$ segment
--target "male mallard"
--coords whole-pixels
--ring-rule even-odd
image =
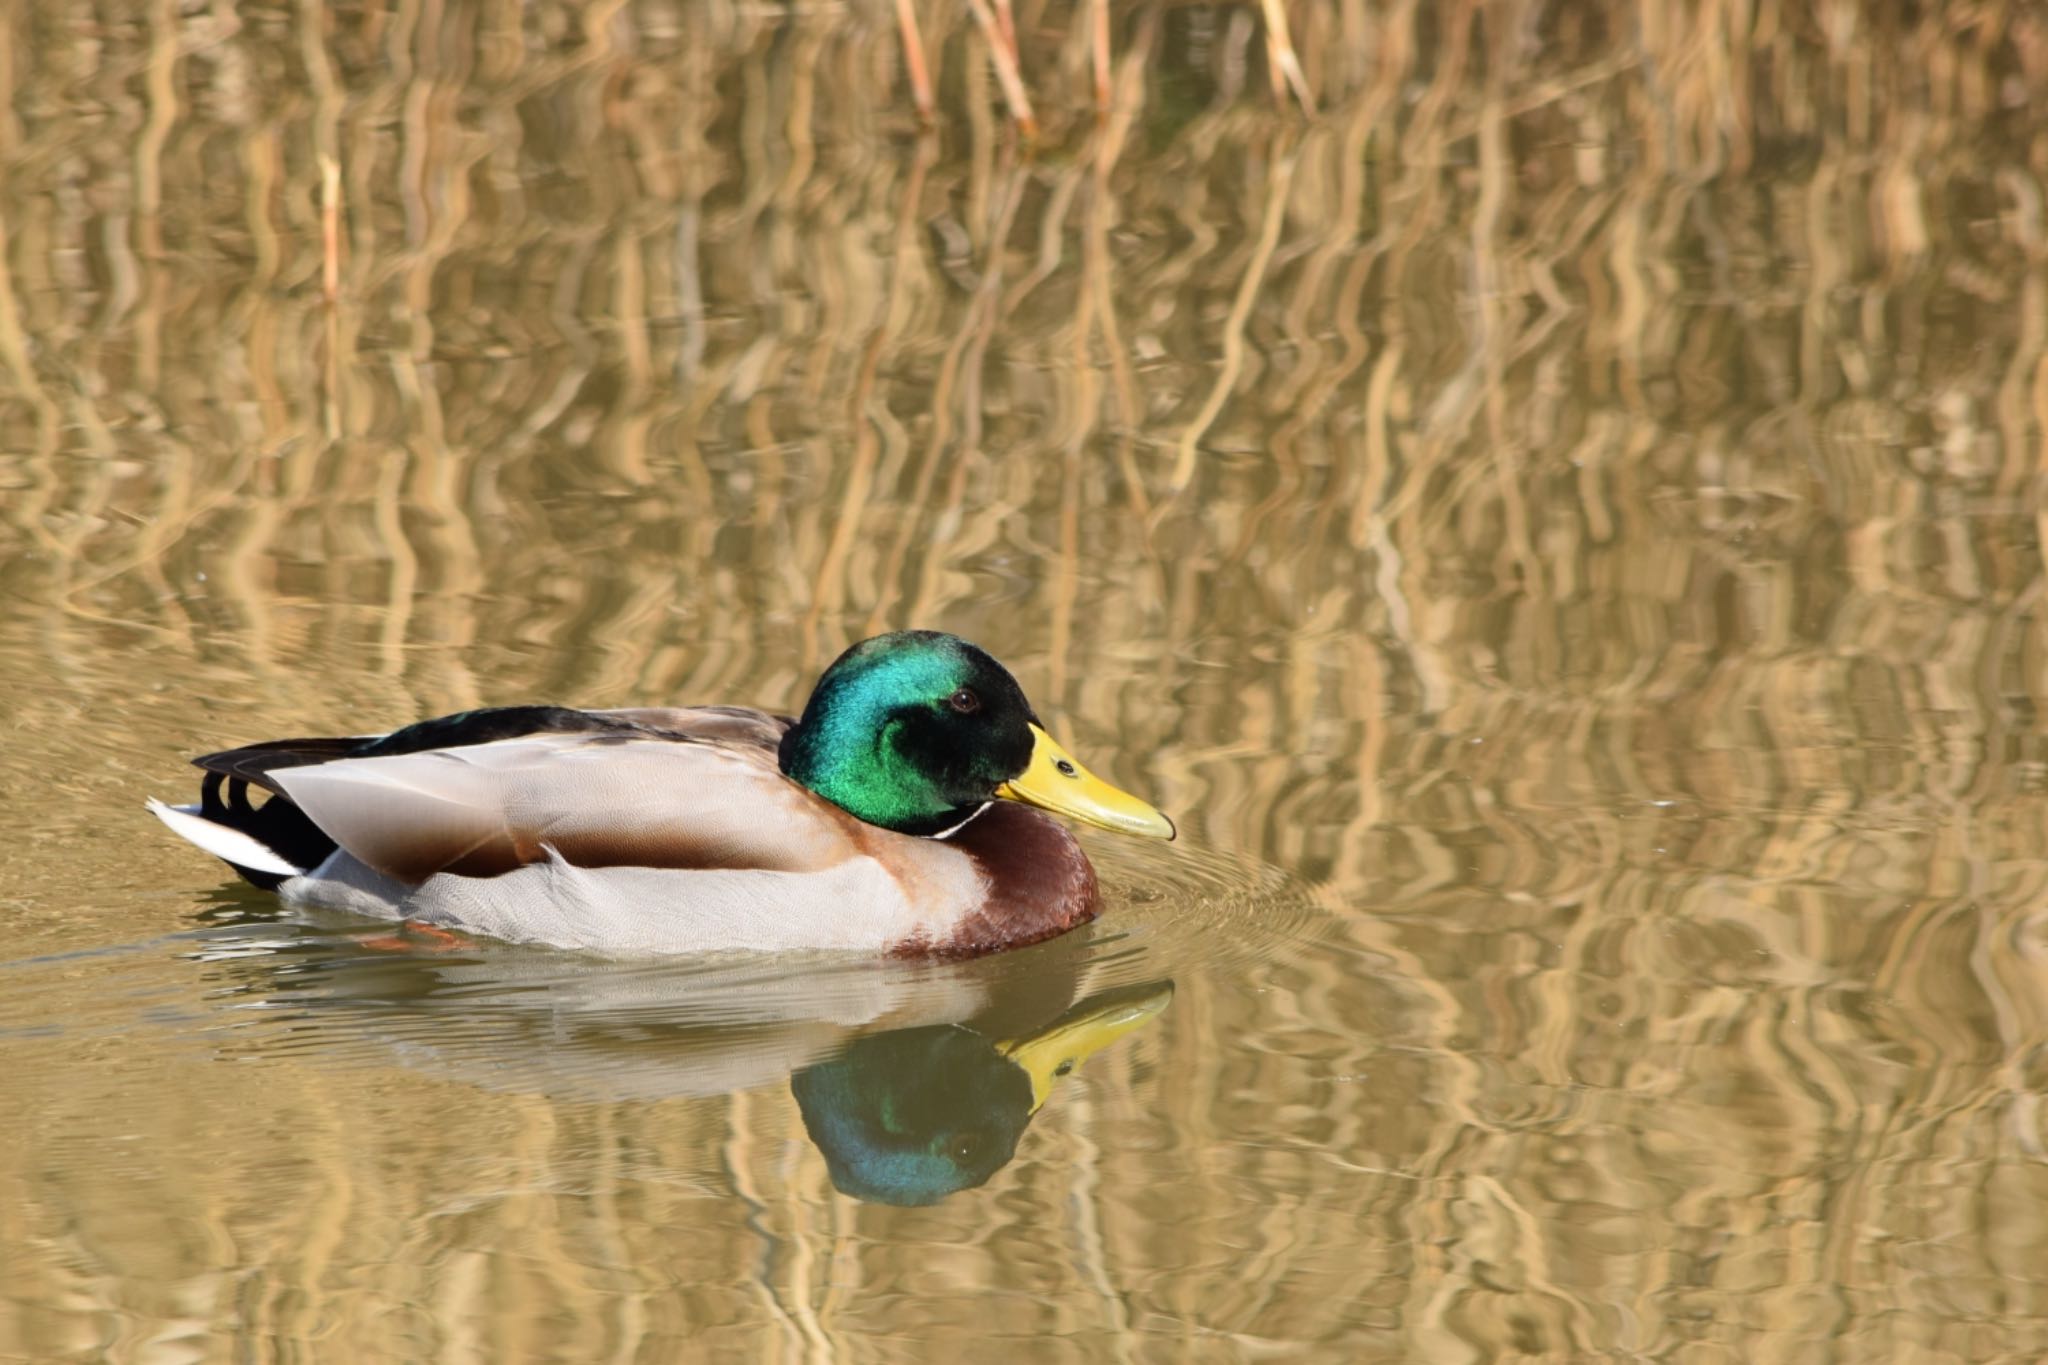
[[[207,773],[197,805],[150,807],[176,832],[290,902],[453,927],[502,939],[626,953],[822,948],[965,956],[1043,940],[1095,917],[1096,874],[1072,835],[1022,802],[1126,833],[1172,839],[1175,826],[1151,806],[1087,773],[1042,727],[1014,678],[984,650],[949,634],[907,630],[851,647],[821,677],[799,719],[728,706],[587,711],[545,706],[494,707],[421,722],[382,736],[268,741],[195,759]],[[248,801],[250,783],[274,793],[261,807]]]

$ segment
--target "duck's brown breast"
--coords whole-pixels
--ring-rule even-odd
[[[996,801],[947,842],[975,861],[989,887],[983,904],[966,915],[943,940],[902,944],[895,952],[903,956],[969,957],[1043,941],[1094,919],[1099,905],[1096,873],[1075,837],[1057,820],[1011,801]]]

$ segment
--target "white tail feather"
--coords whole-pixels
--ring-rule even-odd
[[[266,845],[246,834],[201,816],[197,806],[170,807],[151,797],[147,807],[172,830],[201,849],[238,867],[281,876],[295,876],[305,871],[288,862]]]

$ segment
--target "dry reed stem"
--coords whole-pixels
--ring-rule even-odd
[[[934,97],[914,0],[895,0],[896,17],[904,53],[906,74],[911,86],[914,104],[920,121],[928,126],[934,121],[935,111]]]
[[[1021,133],[1028,138],[1037,136],[1037,124],[1028,93],[1022,79],[1017,54],[1003,34],[1002,25],[990,10],[989,0],[969,0],[970,6],[989,48],[990,57],[1011,116]]]
[[[1284,0],[1260,0],[1266,27],[1266,49],[1269,66],[1269,75],[1275,101],[1284,104],[1290,90],[1303,111],[1310,114],[1315,113],[1315,105],[1293,44]]]
[[[1011,62],[1021,70],[1021,57],[1011,0],[992,0],[997,32],[1003,47],[1009,55]]]
[[[1108,0],[1089,0],[1090,46],[1094,101],[1098,115],[1107,116],[1111,106],[1111,84],[1112,58]]]

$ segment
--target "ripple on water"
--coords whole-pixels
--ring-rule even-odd
[[[1103,886],[1104,914],[1087,932],[1104,943],[1136,951],[1147,970],[1193,973],[1227,970],[1240,972],[1249,966],[1294,954],[1322,935],[1328,916],[1314,901],[1309,884],[1283,869],[1247,855],[1230,853],[1181,841],[1171,845],[1131,840],[1096,840],[1088,846]]]

